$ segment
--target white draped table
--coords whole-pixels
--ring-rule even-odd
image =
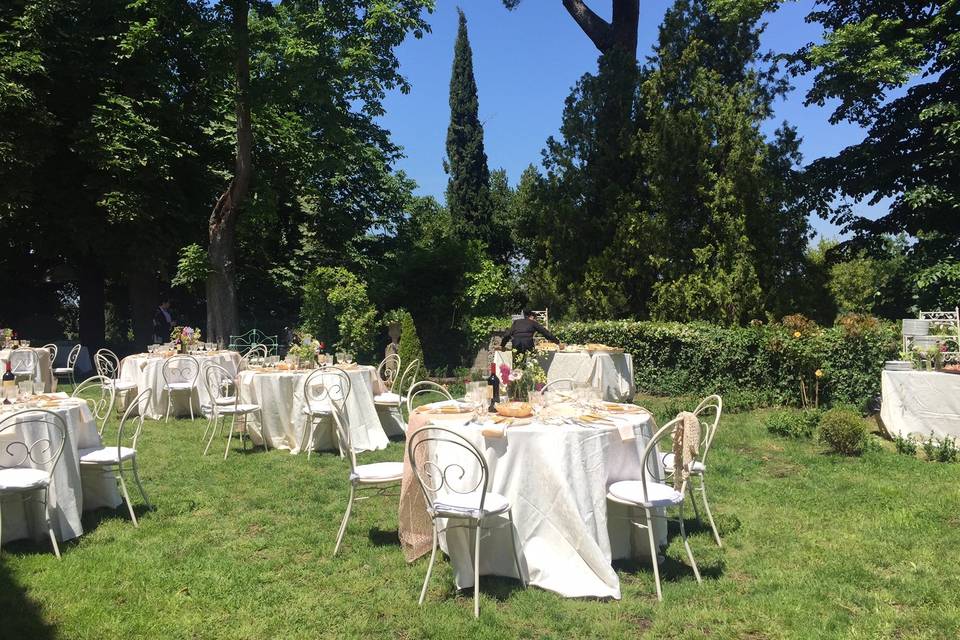
[[[164,380],[161,372],[164,363],[168,358],[162,355],[152,354],[138,354],[125,357],[121,364],[120,379],[124,381],[133,382],[137,385],[136,391],[129,394],[131,398],[148,389],[153,389],[152,398],[148,406],[140,407],[140,411],[145,417],[153,419],[162,419],[166,413],[167,403],[167,394],[164,390]],[[171,414],[175,416],[190,416],[190,402],[192,402],[195,417],[201,417],[201,406],[209,403],[209,398],[203,378],[203,374],[207,365],[216,364],[226,369],[232,376],[236,376],[241,356],[232,350],[197,354],[191,354],[198,362],[200,367],[193,390],[189,396],[185,393],[175,392]]]
[[[78,449],[101,446],[96,423],[86,402],[80,400],[64,399],[55,406],[42,406],[36,408],[54,412],[64,419],[67,431],[62,455],[54,472],[49,495],[54,530],[61,541],[82,536],[81,511],[104,507],[115,508],[122,503],[114,478],[103,474],[100,469],[80,469]],[[6,500],[3,506],[2,542],[29,537],[31,528],[28,524],[28,511],[35,538],[46,538],[46,525],[42,509],[35,501],[23,506],[19,498]],[[16,430],[0,435],[0,464],[10,457],[6,450],[7,444],[24,436]],[[0,411],[0,419],[7,417],[10,413]]]
[[[535,355],[547,374],[547,382],[569,378],[578,383],[586,383],[600,390],[604,400],[615,402],[630,402],[635,394],[635,386],[631,354],[619,352],[593,351],[537,351]],[[502,363],[512,367],[512,351],[496,351],[493,360],[499,367]]]
[[[881,374],[881,389],[882,393],[881,420],[890,434],[905,437],[915,433],[927,438],[931,433],[938,438],[948,437],[960,438],[960,375],[933,371],[892,371],[884,370]]]
[[[291,454],[297,454],[306,446],[309,436],[306,432],[307,414],[303,412],[306,405],[303,392],[304,381],[315,370],[279,370],[261,369],[240,372],[240,397],[242,402],[260,404],[263,424],[258,424],[258,415],[252,414],[247,418],[254,426],[253,441],[259,444],[258,433],[265,433],[272,447],[290,450]],[[345,370],[350,380],[351,388],[345,408],[352,443],[355,451],[384,450],[389,442],[381,426],[373,400],[377,376],[375,367],[356,366]],[[323,420],[314,437],[314,450],[331,450],[337,447],[332,420]],[[333,373],[327,383],[334,384]]]
[[[51,354],[49,350],[41,347],[36,348],[28,347],[37,355],[33,378],[36,393],[49,392],[52,390],[52,371],[50,359]],[[0,352],[0,372],[5,371],[6,364],[13,350],[11,349],[2,349]]]
[[[490,472],[488,491],[505,496],[511,504],[521,555],[521,565],[529,583],[568,597],[620,598],[620,583],[611,561],[647,553],[646,535],[630,524],[628,516],[644,519],[643,510],[630,514],[628,507],[607,502],[607,487],[614,482],[641,478],[643,451],[655,427],[652,417],[644,412],[610,418],[637,436],[624,440],[618,427],[557,425],[534,422],[528,425],[508,427],[501,438],[484,436],[480,424],[461,426],[449,421],[438,423],[466,437],[483,453]],[[481,542],[480,573],[516,577],[508,527],[486,529]],[[455,527],[441,536],[441,545],[451,558],[457,586],[464,589],[473,585],[472,547],[467,529]],[[466,451],[446,444],[444,450],[436,451],[441,469],[456,462],[468,470],[479,468]],[[655,531],[659,544],[666,544],[666,527],[662,520],[656,520]],[[466,487],[471,486],[471,478],[464,478]],[[661,474],[660,468],[648,470]]]

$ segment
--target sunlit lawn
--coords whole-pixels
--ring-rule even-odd
[[[511,638],[638,638],[957,638],[960,628],[960,465],[933,464],[884,450],[856,460],[827,455],[819,444],[775,439],[764,431],[760,412],[725,417],[711,456],[711,494],[725,546],[718,550],[707,531],[694,525],[693,547],[706,579],[700,587],[682,563],[682,547],[674,537],[669,548],[663,604],[657,604],[649,566],[621,565],[622,601],[571,600],[506,579],[482,579],[481,620],[473,621],[470,593],[456,594],[447,561],[439,562],[424,608],[416,603],[427,560],[406,564],[398,547],[396,498],[360,502],[355,510],[340,557],[330,557],[347,494],[347,465],[336,455],[292,456],[279,451],[200,456],[203,421],[148,422],[140,453],[145,486],[155,506],[135,530],[122,509],[85,514],[85,536],[64,546],[64,559],[58,563],[46,545],[20,542],[5,546],[0,568],[0,638]],[[387,450],[361,456],[366,461],[401,459],[402,445],[394,442]]]

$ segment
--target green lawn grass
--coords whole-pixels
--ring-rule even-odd
[[[652,573],[647,565],[619,564],[622,601],[571,600],[506,579],[482,578],[481,620],[473,621],[471,593],[455,593],[448,562],[439,561],[424,608],[416,605],[427,559],[406,565],[398,545],[396,497],[358,503],[339,558],[330,557],[347,494],[347,464],[334,454],[292,456],[280,451],[233,452],[225,462],[216,452],[201,458],[203,421],[147,422],[140,449],[142,479],[156,509],[146,513],[140,504],[141,526],[135,529],[122,508],[85,514],[85,536],[62,546],[64,557],[59,563],[46,545],[21,541],[5,546],[0,566],[0,638],[514,638],[956,638],[960,635],[960,465],[935,464],[898,455],[887,449],[849,460],[828,454],[815,442],[778,439],[764,432],[761,412],[725,416],[711,454],[711,502],[726,546],[717,549],[707,529],[693,525],[692,547],[706,578],[700,587],[684,564],[681,540],[673,536],[667,555],[663,603],[656,602]],[[361,455],[362,461],[399,460],[403,444],[393,443],[386,451]]]

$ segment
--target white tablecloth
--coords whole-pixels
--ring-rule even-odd
[[[34,374],[35,393],[52,391],[52,372],[50,360],[50,353],[47,349],[30,347],[37,356]],[[4,371],[12,349],[2,349],[0,352],[0,372]]]
[[[881,410],[881,420],[891,435],[907,436],[915,433],[927,438],[931,432],[938,438],[948,437],[960,438],[960,375],[940,372],[914,371],[891,371],[884,370],[881,374],[882,403]]]
[[[81,512],[104,506],[113,508],[119,506],[122,501],[112,476],[107,477],[98,469],[80,469],[78,449],[99,446],[101,442],[93,416],[87,404],[82,401],[65,400],[59,407],[42,407],[59,415],[65,420],[67,428],[67,438],[62,455],[55,470],[50,490],[50,504],[54,529],[60,541],[78,537],[83,533]],[[47,532],[43,512],[38,503],[32,501],[24,509],[18,496],[6,499],[3,506],[2,541],[6,541],[28,537],[27,510],[32,514],[34,534],[38,539],[47,537]],[[9,457],[6,453],[6,445],[22,437],[20,433],[6,432],[0,438],[0,462]],[[0,418],[7,417],[7,413],[0,413]]]
[[[153,390],[152,400],[148,406],[140,408],[140,412],[146,417],[153,419],[163,419],[167,406],[167,395],[164,389],[164,382],[161,370],[166,357],[149,354],[135,354],[124,359],[121,366],[120,380],[137,383],[137,391],[128,395],[133,397],[149,388]],[[191,396],[183,392],[175,392],[171,416],[190,416],[190,406],[188,399],[192,402],[195,417],[202,417],[200,409],[201,404],[208,404],[209,397],[202,377],[206,364],[215,364],[223,367],[232,375],[236,375],[240,357],[238,353],[231,351],[223,351],[208,354],[194,355],[201,367]]]
[[[606,501],[607,488],[612,482],[640,478],[642,451],[652,434],[653,421],[647,413],[617,418],[633,425],[636,439],[624,441],[615,427],[592,428],[535,424],[507,428],[505,437],[484,437],[477,425],[450,427],[473,442],[484,453],[490,472],[488,491],[504,495],[511,503],[521,551],[521,563],[530,584],[570,597],[601,597],[620,598],[620,584],[611,560],[647,553],[646,533],[635,528],[627,521],[628,508]],[[480,573],[516,577],[508,527],[493,529],[482,539]],[[441,541],[454,567],[456,583],[461,588],[473,586],[470,537],[466,529],[448,530]],[[470,469],[468,456],[452,447],[448,458],[440,451],[444,467],[459,455],[465,468]],[[656,520],[655,531],[660,545],[667,541],[664,521]],[[643,511],[632,515],[643,520]]]
[[[595,352],[581,351],[577,352],[557,351],[555,352],[539,352],[537,357],[547,374],[548,382],[571,377],[574,381],[588,383],[601,390],[603,399],[615,402],[630,402],[635,394],[635,387],[631,354],[623,353]],[[496,351],[494,360],[498,367],[504,363],[512,367],[512,351]]]
[[[240,373],[241,401],[260,405],[265,429],[271,446],[298,454],[310,436],[305,437],[307,415],[303,412],[305,405],[303,386],[305,380],[312,370],[281,371],[263,371],[251,370]],[[389,442],[380,424],[373,400],[376,371],[374,367],[362,366],[347,371],[351,384],[351,389],[345,407],[353,446],[356,451],[364,451],[385,449]],[[314,450],[331,450],[337,448],[332,420],[324,419],[314,435]],[[252,437],[256,443],[261,429],[256,414],[247,417],[255,427]]]

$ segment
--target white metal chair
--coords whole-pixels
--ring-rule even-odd
[[[433,524],[433,538],[431,556],[418,604],[423,604],[436,556],[439,535],[441,531],[438,519],[446,519],[446,529],[462,525],[470,529],[474,547],[472,561],[474,573],[474,616],[479,618],[479,587],[480,543],[485,521],[506,514],[506,526],[510,527],[514,559],[518,577],[525,587],[526,583],[520,564],[518,544],[512,518],[512,508],[508,499],[500,494],[488,492],[489,470],[482,452],[467,439],[450,429],[436,426],[426,426],[413,433],[408,440],[408,459],[427,502],[427,508]]]
[[[47,350],[50,354],[49,366],[49,372],[52,380],[56,360],[58,353],[58,348],[56,344],[52,343],[48,343],[42,347],[42,348]]]
[[[651,560],[653,567],[658,600],[662,601],[658,553],[654,532],[654,518],[673,520],[678,522],[685,549],[697,581],[701,583],[701,577],[686,535],[683,516],[683,505],[687,490],[687,479],[683,482],[679,491],[671,485],[647,477],[659,478],[659,465],[650,465],[659,458],[657,445],[660,441],[673,433],[675,427],[682,424],[682,419],[678,417],[673,419],[657,431],[645,447],[642,458],[642,470],[640,479],[615,482],[608,487],[607,500],[631,507],[643,509],[645,516],[644,523],[631,519],[631,523],[638,528],[647,530]],[[671,507],[679,507],[679,516],[671,519],[666,511]],[[657,512],[664,509],[664,516]]]
[[[392,391],[395,382],[400,374],[401,360],[399,354],[389,354],[382,360],[377,369],[377,376],[388,392]]]
[[[268,351],[267,346],[260,344],[251,347],[243,354],[238,365],[238,372],[249,369],[252,361],[257,360],[263,361],[268,355]]]
[[[17,379],[34,379],[37,369],[38,358],[36,352],[30,348],[18,348],[11,352],[8,359],[11,367],[11,371]]]
[[[702,400],[694,411],[701,423],[701,431],[700,454],[699,459],[690,467],[691,489],[700,493],[708,521],[717,545],[722,547],[722,542],[713,518],[707,498],[705,484],[706,468],[706,458],[717,430],[722,412],[722,398],[718,395],[711,395]],[[674,472],[674,458],[673,453],[666,453],[662,459],[665,473],[671,476]],[[690,498],[697,520],[701,522],[700,515],[694,495],[691,491]],[[709,420],[712,413],[712,421]]]
[[[302,412],[307,416],[304,434],[308,459],[310,459],[314,446],[314,437],[317,429],[324,420],[338,415],[345,424],[344,428],[349,432],[349,426],[345,406],[352,389],[352,384],[348,374],[340,368],[331,366],[315,370],[305,378],[303,386],[304,407]],[[339,432],[335,430],[341,457],[346,455],[345,445],[339,436]],[[301,442],[301,450],[305,446]]]
[[[332,418],[339,442],[349,463],[350,472],[349,476],[350,488],[347,507],[340,526],[333,552],[334,557],[338,554],[351,515],[354,502],[380,496],[398,496],[400,493],[390,493],[391,490],[399,489],[403,475],[403,462],[381,462],[359,465],[356,459],[356,453],[353,447],[347,422],[336,402],[331,402]],[[366,495],[356,495],[360,492],[373,492]]]
[[[558,391],[558,387],[566,386],[567,390],[573,391],[576,387],[576,381],[572,378],[560,378],[549,382],[543,387],[542,392],[553,391]]]
[[[148,404],[153,393],[152,389],[145,389],[124,412],[119,425],[116,446],[104,445],[96,447],[78,449],[80,466],[99,467],[104,474],[113,476],[123,495],[132,521],[135,527],[139,526],[126,485],[123,473],[127,464],[132,472],[135,482],[147,509],[153,509],[143,488],[139,473],[137,458],[137,445],[143,429],[144,418],[142,414],[133,415],[134,410],[139,407],[141,402]],[[124,446],[125,435],[131,446]]]
[[[204,381],[211,403],[205,408],[212,413],[208,427],[210,434],[203,455],[207,454],[215,436],[222,431],[222,419],[229,416],[231,420],[224,456],[224,461],[228,457],[233,435],[236,431],[245,450],[246,446],[244,435],[249,436],[247,418],[251,413],[259,414],[261,426],[263,422],[260,405],[240,402],[239,385],[234,377],[222,366],[211,364],[204,371]],[[269,442],[266,434],[261,427],[261,437],[265,451],[269,451]],[[227,396],[231,388],[237,391],[232,396]],[[240,420],[239,429],[237,422],[238,416]],[[225,402],[228,397],[230,401]]]
[[[175,355],[165,360],[161,368],[161,374],[164,382],[163,389],[166,393],[167,399],[165,422],[169,420],[170,413],[173,406],[173,397],[175,393],[186,393],[189,401],[191,421],[194,419],[193,402],[193,393],[200,370],[199,362],[195,357],[188,355]]]
[[[110,379],[101,375],[90,377],[78,385],[72,393],[72,397],[85,400],[99,425],[98,433],[102,435],[107,421],[111,414],[115,405],[116,389],[112,384]]]
[[[121,362],[117,355],[109,349],[103,348],[96,352],[94,358],[94,364],[99,376],[105,377],[115,389],[117,394],[125,394],[130,391],[137,389],[137,383],[132,381],[122,381],[120,377],[122,367]]]
[[[402,407],[404,403],[406,391],[415,383],[420,364],[420,360],[416,359],[407,365],[403,372],[395,382],[390,391],[374,396],[374,401],[382,426],[388,434],[393,433],[397,434],[406,432],[406,423],[402,414]]]
[[[53,372],[58,381],[62,378],[68,378],[72,385],[76,386],[75,373],[76,363],[79,357],[82,348],[80,344],[76,344],[71,349],[68,355],[65,367],[54,367]]]
[[[63,418],[55,412],[37,409],[29,409],[8,415],[0,421],[0,437],[5,442],[0,459],[0,539],[2,539],[2,512],[3,498],[10,496],[19,497],[23,503],[36,498],[37,493],[43,494],[38,501],[43,504],[48,533],[56,558],[61,557],[57,540],[53,529],[50,509],[49,490],[54,471],[60,459],[66,439],[67,428]]]
[[[439,394],[443,396],[444,400],[453,401],[453,397],[446,387],[432,381],[425,380],[414,383],[409,387],[406,399],[407,417],[413,412],[415,397],[430,394]]]

